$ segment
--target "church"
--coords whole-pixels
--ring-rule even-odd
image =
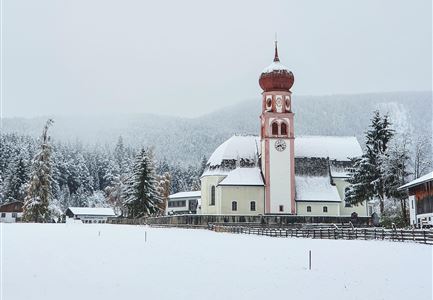
[[[212,215],[275,215],[326,216],[351,216],[354,212],[359,216],[368,216],[372,210],[366,204],[353,206],[345,201],[345,191],[348,187],[348,168],[352,167],[349,158],[362,156],[362,150],[356,138],[351,136],[296,136],[294,125],[295,114],[292,109],[292,94],[291,89],[294,83],[294,74],[280,62],[276,42],[274,60],[260,75],[259,84],[262,90],[260,125],[260,135],[234,135],[218,147],[210,157],[201,178],[201,202],[200,213]]]

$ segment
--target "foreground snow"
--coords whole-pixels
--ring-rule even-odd
[[[369,241],[345,241],[275,238],[210,232],[205,230],[163,229],[116,225],[52,224],[2,224],[2,291],[4,300],[23,299],[168,299],[386,299],[432,299],[432,247],[424,245]],[[308,252],[311,248],[313,259],[312,271],[307,270]]]

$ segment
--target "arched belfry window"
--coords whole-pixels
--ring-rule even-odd
[[[272,123],[272,135],[278,135],[278,124],[279,123],[276,122]]]
[[[210,205],[215,205],[215,186],[212,186],[211,189],[211,196]]]
[[[281,135],[286,136],[287,136],[287,130],[288,132],[287,128],[287,124],[283,122],[281,125]]]

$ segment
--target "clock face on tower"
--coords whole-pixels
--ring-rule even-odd
[[[274,144],[276,150],[281,152],[285,150],[286,148],[286,142],[284,140],[280,139],[279,139],[275,142],[275,146]]]

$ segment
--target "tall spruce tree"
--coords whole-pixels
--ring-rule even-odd
[[[137,154],[132,171],[127,181],[124,197],[124,203],[128,211],[128,216],[132,218],[136,218],[155,214],[159,212],[159,207],[162,200],[157,190],[157,184],[152,157],[151,153],[143,149]]]
[[[403,190],[398,190],[398,188],[408,182],[408,178],[410,174],[408,170],[409,160],[409,142],[406,136],[398,140],[393,140],[388,150],[388,154],[385,158],[383,164],[383,169],[385,190],[386,198],[400,204],[400,215],[403,225],[408,225],[407,208],[407,192]]]
[[[49,205],[52,198],[52,164],[51,159],[52,149],[50,143],[50,139],[48,135],[48,130],[54,121],[50,118],[44,127],[40,142],[40,150],[35,156],[32,163],[32,169],[26,198],[25,199],[23,210],[24,210],[23,217],[24,221],[37,222],[46,222],[50,221],[50,216]]]
[[[387,156],[388,145],[395,132],[391,128],[391,124],[387,115],[382,117],[378,111],[375,111],[369,127],[366,133],[366,153],[360,158],[351,159],[354,164],[350,170],[350,177],[347,181],[352,184],[346,192],[346,197],[351,204],[357,205],[367,200],[378,200],[381,214],[384,214],[384,201],[386,196],[385,177],[384,170],[382,165]]]

